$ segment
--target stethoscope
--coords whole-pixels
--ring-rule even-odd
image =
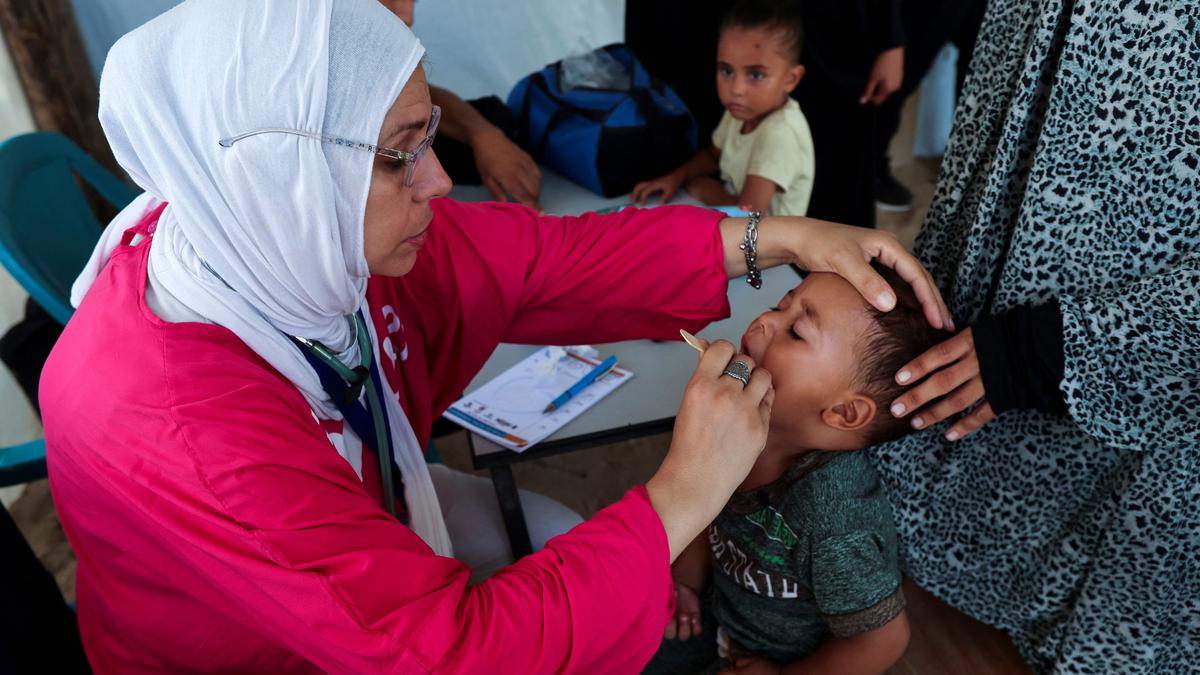
[[[374,449],[378,458],[383,505],[392,516],[396,517],[394,483],[392,471],[393,463],[389,425],[383,407],[382,379],[374,361],[368,332],[360,314],[356,314],[348,318],[360,351],[360,364],[352,369],[338,359],[334,352],[321,342],[297,336],[288,336],[300,346],[317,372],[325,389],[346,420],[365,443],[368,439],[364,429],[357,428],[355,421],[361,418],[353,407],[359,404],[364,388],[374,434]],[[322,364],[343,381],[344,391],[338,391],[316,365],[314,360]]]
[[[372,430],[374,437],[373,447],[378,457],[383,507],[394,517],[398,517],[395,505],[396,496],[392,469],[394,464],[389,425],[383,407],[382,379],[374,360],[368,332],[360,312],[347,317],[360,353],[360,364],[352,369],[337,358],[335,352],[319,341],[292,335],[287,335],[300,349],[316,372],[323,387],[350,426],[365,444]],[[362,417],[360,400],[363,389],[366,389],[367,407],[371,420],[371,428],[367,427]],[[238,292],[203,259],[200,264],[230,290]],[[265,316],[251,305],[252,309],[269,323]],[[333,378],[340,380],[341,390]]]

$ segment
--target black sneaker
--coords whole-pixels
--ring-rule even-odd
[[[897,181],[890,172],[883,172],[876,180],[875,187],[876,207],[885,212],[907,212],[913,207],[913,193]]]

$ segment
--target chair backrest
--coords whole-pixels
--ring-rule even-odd
[[[111,174],[66,137],[50,132],[35,132],[14,137],[0,144],[0,262],[39,304],[64,325],[73,311],[69,302],[71,284],[85,264],[102,231],[102,225],[89,206],[79,181],[87,182],[102,198],[121,209],[136,197],[136,192]]]
[[[44,438],[12,446],[0,447],[0,488],[45,478],[47,474]]]

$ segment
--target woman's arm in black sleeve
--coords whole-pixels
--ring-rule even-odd
[[[1017,409],[1032,409],[1052,413],[1066,413],[1066,405],[1061,386],[1064,370],[1063,341],[1063,320],[1059,304],[1056,300],[1039,306],[1019,306],[999,314],[982,318],[972,328],[986,398],[996,413]]]

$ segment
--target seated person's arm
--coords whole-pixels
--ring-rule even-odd
[[[516,201],[534,208],[540,208],[538,204],[541,184],[541,174],[536,162],[523,150],[511,141],[502,131],[487,120],[470,104],[448,90],[431,85],[430,90],[432,103],[442,107],[442,116],[438,132],[471,146],[483,184],[496,199],[504,201],[510,196]]]
[[[780,190],[779,186],[769,179],[755,175],[748,175],[741,193],[737,198],[737,205],[749,211],[756,211],[765,214],[769,211],[771,200],[775,193]]]
[[[700,150],[690,159],[678,168],[668,174],[651,180],[638,183],[632,190],[632,201],[642,206],[653,193],[662,192],[661,203],[666,203],[685,184],[697,177],[710,176],[719,170],[720,151],[714,144]]]

